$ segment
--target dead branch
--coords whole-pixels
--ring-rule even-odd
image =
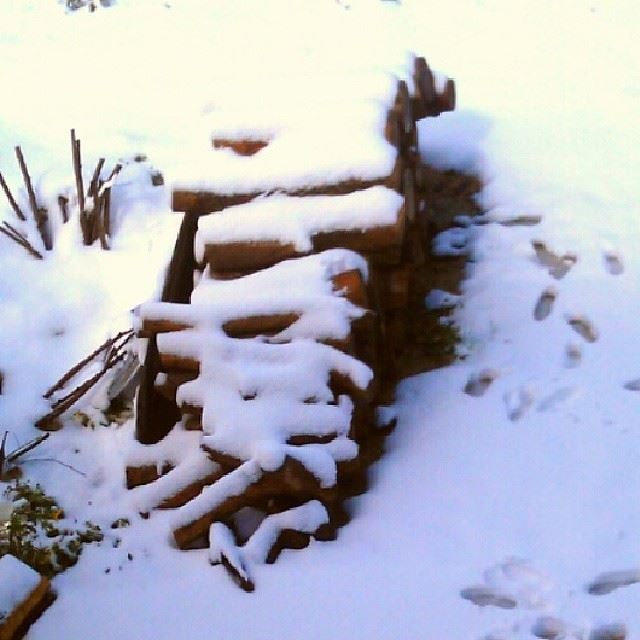
[[[32,450],[39,445],[51,435],[47,433],[37,437],[14,450],[10,454],[6,456],[6,461],[10,463],[14,462],[20,457]]]
[[[15,200],[1,172],[0,173],[0,184],[13,210],[17,216],[21,221],[26,221],[26,218],[19,206]]]
[[[81,212],[84,210],[84,191],[82,175],[80,140],[76,139],[75,133],[75,129],[71,129],[71,148],[73,168],[76,182],[76,186],[78,205]]]
[[[125,354],[121,353],[115,358],[104,366],[102,370],[80,385],[68,394],[54,403],[52,410],[36,422],[36,427],[42,429],[46,429],[54,420],[68,409],[90,390],[107,372],[123,359]]]
[[[87,365],[97,357],[101,353],[108,350],[122,338],[126,338],[121,347],[134,335],[132,330],[120,331],[116,336],[107,340],[100,346],[70,369],[50,388],[45,393],[43,397],[47,399],[51,397],[55,392],[61,389],[76,375]],[[105,359],[109,362],[109,356]]]
[[[51,235],[48,225],[48,217],[46,208],[38,206],[32,183],[24,157],[20,146],[16,146],[15,151],[22,174],[25,186],[27,190],[30,206],[35,219],[37,228],[46,250],[51,250],[53,246]]]
[[[11,225],[5,221],[0,224],[0,233],[2,233],[21,246],[31,255],[35,258],[41,260],[43,259],[43,255],[33,247],[26,237]]]

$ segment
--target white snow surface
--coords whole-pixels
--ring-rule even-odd
[[[40,582],[41,578],[39,574],[30,567],[19,560],[14,556],[10,554],[6,554],[0,560],[0,624],[21,604],[27,599],[36,588]]]
[[[40,197],[55,218],[58,193],[74,194],[67,133],[73,125],[83,141],[85,183],[100,154],[111,167],[117,159],[144,152],[170,185],[182,176],[212,180],[208,163],[192,169],[208,151],[216,112],[229,113],[237,103],[244,113],[257,111],[274,78],[301,77],[305,68],[327,78],[404,76],[410,49],[457,80],[458,110],[420,124],[420,152],[435,165],[478,172],[485,184],[480,198],[490,223],[473,229],[465,249],[472,260],[454,316],[462,332],[465,360],[402,383],[394,409],[399,419],[384,456],[372,469],[372,490],[349,503],[353,518],[334,543],[314,543],[304,552],[284,552],[274,567],[255,566],[256,593],[242,594],[219,568],[209,567],[207,551],[178,552],[168,541],[174,514],[159,511],[142,520],[124,487],[124,462],[136,449],[132,424],[86,429],[70,420],[22,463],[28,478],[42,482],[73,519],[99,522],[107,534],[103,544],[87,546],[76,566],[53,580],[60,597],[29,631],[32,640],[142,638],[228,638],[325,638],[532,639],[532,630],[561,629],[567,638],[597,638],[598,629],[626,629],[628,639],[640,636],[640,587],[632,580],[640,566],[640,463],[638,310],[640,303],[639,155],[640,71],[636,2],[475,0],[379,2],[375,0],[275,0],[270,3],[191,0],[117,0],[113,6],[67,13],[56,0],[0,2],[0,76],[4,90],[0,122],[0,168],[24,209],[28,209],[12,147],[21,144]],[[181,216],[169,213],[169,188],[148,186],[147,165],[130,163],[114,185],[115,238],[110,253],[80,246],[77,221],[54,226],[55,248],[39,263],[4,236],[0,237],[0,369],[4,373],[0,426],[10,430],[9,448],[35,436],[33,421],[48,409],[40,394],[75,362],[127,323],[129,309],[156,294]],[[558,256],[574,253],[578,259],[561,280],[537,258],[531,241],[541,241]],[[463,393],[468,379],[484,369],[498,374],[481,396]],[[215,160],[230,171],[222,183],[234,188],[234,173],[252,164],[220,150]],[[388,169],[387,146],[362,147],[365,165]],[[533,318],[539,295],[552,285],[558,294],[545,320]],[[597,329],[598,340],[589,343],[568,320],[578,316]],[[492,221],[540,215],[540,225],[507,227]],[[280,157],[304,178],[306,156]],[[321,148],[317,135],[318,159],[335,160],[334,138]],[[266,116],[256,124],[286,138],[281,124]],[[604,575],[618,577],[597,596],[592,584]],[[239,490],[259,472],[253,461],[235,488]],[[131,526],[115,533],[108,526],[118,517],[129,517]],[[8,205],[1,199],[1,218],[16,221]],[[33,222],[19,226],[39,245]],[[366,99],[385,100],[375,82]],[[343,103],[350,104],[350,82],[344,82]],[[49,459],[72,465],[82,476]],[[357,156],[351,145],[344,159]]]

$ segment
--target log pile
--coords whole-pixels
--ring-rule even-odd
[[[454,83],[449,79],[440,91],[424,58],[415,59],[412,92],[405,81],[398,81],[394,101],[385,108],[377,136],[387,159],[372,170],[345,172],[305,182],[256,175],[270,149],[277,150],[278,136],[217,131],[211,142],[213,149],[242,157],[248,178],[237,186],[179,185],[173,191],[173,209],[185,213],[160,301],[141,305],[136,333],[147,342],[137,409],[137,439],[158,454],[144,464],[132,464],[127,471],[128,484],[142,514],[157,508],[174,508],[173,539],[179,548],[209,545],[211,563],[221,563],[244,590],[253,590],[252,563],[273,562],[283,548],[302,548],[314,539],[330,540],[347,518],[342,501],[366,489],[366,468],[380,452],[381,431],[375,420],[375,408],[388,400],[399,374],[398,359],[404,348],[410,292],[415,271],[423,265],[429,248],[422,168],[417,149],[417,120],[454,108]],[[162,456],[162,446],[178,420],[181,430],[199,430],[197,444],[174,461]],[[314,158],[301,150],[300,165],[313,167]]]

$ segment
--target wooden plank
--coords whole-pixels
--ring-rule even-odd
[[[269,144],[269,140],[255,139],[243,139],[221,138],[214,138],[212,142],[213,147],[217,149],[229,149],[235,153],[242,156],[252,156]]]

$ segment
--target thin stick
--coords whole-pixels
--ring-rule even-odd
[[[40,260],[43,260],[43,255],[33,247],[25,237],[12,227],[7,222],[3,222],[0,226],[0,232],[21,246],[33,257]]]
[[[110,237],[111,235],[110,203],[111,203],[111,187],[105,189],[103,196],[103,207],[104,230],[106,235]]]
[[[54,458],[31,458],[26,460],[23,460],[21,464],[32,462],[53,462],[65,467],[75,472],[84,477],[88,476],[86,473],[81,471],[69,464],[63,462]]]
[[[19,206],[15,200],[1,172],[0,173],[0,184],[12,208],[16,214],[18,218],[22,221],[26,221],[26,218]]]
[[[88,195],[92,197],[96,197],[98,192],[98,183],[100,174],[104,164],[105,160],[104,158],[100,158],[93,174],[88,193]]]
[[[47,433],[32,440],[19,447],[6,456],[7,462],[14,462],[18,458],[32,450],[48,438],[50,434]]]
[[[28,194],[30,206],[35,218],[37,216],[38,208],[31,180],[20,146],[16,146],[15,151],[22,174],[23,178]]]
[[[32,183],[24,157],[20,146],[16,146],[15,150],[28,194],[30,206],[32,210],[38,231],[41,237],[46,250],[50,250],[54,247],[48,225],[48,217],[46,208],[38,207],[35,194]]]
[[[84,190],[83,186],[82,173],[80,141],[76,139],[75,133],[75,129],[71,129],[71,143],[72,161],[75,175],[78,204],[81,212],[84,210]]]
[[[43,397],[47,399],[51,397],[54,393],[62,388],[78,373],[88,364],[98,356],[102,352],[110,348],[119,340],[126,336],[128,341],[133,336],[133,330],[122,331],[112,338],[110,338],[82,360],[75,365],[68,371],[49,389],[45,393]]]

